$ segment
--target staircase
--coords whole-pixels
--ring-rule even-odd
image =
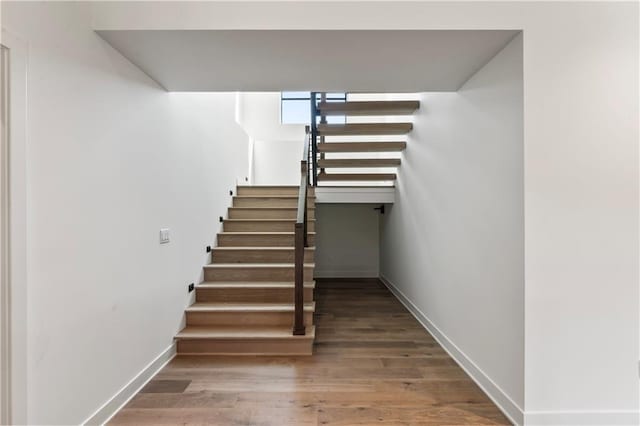
[[[419,106],[419,101],[364,101],[328,102],[322,93],[319,103],[317,93],[312,93],[311,104],[312,123],[308,128],[304,143],[299,186],[239,186],[212,253],[211,263],[204,266],[204,281],[195,287],[195,303],[186,309],[186,327],[176,335],[178,354],[249,355],[312,355],[315,336],[314,315],[315,187],[320,183],[354,186],[394,184],[396,174],[387,171],[401,166],[401,159],[396,156],[406,148],[406,141],[397,139],[412,131],[412,122],[389,122],[389,118],[411,115]],[[327,116],[345,116],[345,124],[328,124]],[[352,122],[351,117],[380,117],[378,122]]]
[[[362,121],[361,117],[382,117],[386,120],[393,116],[407,116],[413,114],[420,106],[419,101],[365,101],[327,102],[324,94],[320,94],[320,102],[316,101],[319,94],[312,92],[312,115],[320,118],[319,123],[312,122],[312,138],[313,142],[312,157],[316,159],[314,170],[316,184],[360,186],[374,183],[378,185],[384,184],[393,185],[396,179],[395,169],[401,165],[401,159],[392,155],[406,149],[406,142],[398,140],[380,140],[380,137],[392,139],[405,135],[412,131],[413,126],[411,122],[352,122],[351,116]],[[327,116],[345,116],[345,124],[327,124]],[[388,153],[387,157],[381,157],[372,153]],[[359,140],[344,140],[349,137]],[[381,171],[390,168],[393,172]]]
[[[212,263],[204,267],[204,281],[195,287],[195,303],[186,309],[186,326],[176,337],[178,354],[311,355],[315,334],[313,315],[315,308],[313,297],[314,284],[315,226],[315,194],[313,188],[308,189],[307,207],[308,225],[308,247],[304,248],[303,281],[305,335],[292,334],[294,315],[294,231],[298,201],[298,187],[239,186],[233,200],[233,206],[228,209],[228,217],[223,223],[223,230],[218,235],[218,246],[212,250]]]

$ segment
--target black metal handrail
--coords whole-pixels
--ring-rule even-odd
[[[294,272],[294,318],[293,335],[305,335],[306,329],[304,321],[304,259],[305,249],[308,245],[307,218],[307,198],[309,182],[309,169],[308,165],[309,155],[309,149],[312,144],[312,132],[308,126],[307,129],[301,163],[301,174],[298,198],[297,213],[294,234],[294,259],[295,263]]]
[[[311,134],[311,164],[312,186],[317,186],[317,176],[318,174],[317,155],[318,157],[317,148],[318,131],[317,124],[317,118],[318,114],[317,105],[317,92],[310,92],[310,106],[311,118],[310,122]]]
[[[311,160],[310,165],[311,185],[315,187],[318,185],[318,178],[319,172],[324,174],[324,169],[318,167],[318,157],[323,160],[326,154],[318,152],[318,143],[323,144],[325,141],[325,136],[321,134],[318,129],[318,117],[321,124],[327,124],[327,118],[324,112],[318,108],[318,96],[320,96],[320,103],[322,104],[326,103],[329,98],[325,92],[310,92],[310,120],[311,136],[310,140],[311,144]],[[346,94],[344,100],[346,102]]]

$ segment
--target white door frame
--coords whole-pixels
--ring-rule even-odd
[[[26,158],[27,86],[27,69],[28,47],[25,42],[2,28],[0,43],[5,47],[3,66],[3,88],[8,89],[7,108],[2,128],[3,138],[0,147],[0,204],[1,212],[0,231],[1,235],[0,254],[0,363],[1,372],[0,387],[0,424],[27,424],[27,285],[26,249],[27,237],[26,228],[27,216]]]
[[[10,356],[10,295],[8,266],[9,266],[8,246],[9,242],[8,227],[8,160],[9,118],[8,110],[9,56],[8,48],[0,44],[0,424],[10,424],[11,415],[10,388],[11,381]]]

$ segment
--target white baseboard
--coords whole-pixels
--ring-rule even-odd
[[[567,411],[563,412],[558,411],[538,412],[525,412],[525,424],[535,426],[604,426],[620,426],[633,425],[635,426],[640,424],[640,411],[577,411],[571,412]]]
[[[314,278],[378,278],[378,271],[366,270],[319,270],[316,268],[314,272]]]
[[[167,364],[176,356],[176,345],[174,341],[168,348],[163,351],[112,397],[81,424],[86,425],[102,425],[106,423],[125,405]]]
[[[431,321],[419,308],[415,305],[394,285],[387,279],[381,275],[380,279],[383,283],[437,341],[445,350],[475,382],[499,408],[503,412],[507,418],[516,425],[522,425],[524,422],[524,411],[485,373],[459,348],[440,330]]]

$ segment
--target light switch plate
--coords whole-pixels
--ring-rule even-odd
[[[165,244],[170,242],[170,232],[169,228],[162,228],[164,229],[160,229],[160,242],[161,244]]]

